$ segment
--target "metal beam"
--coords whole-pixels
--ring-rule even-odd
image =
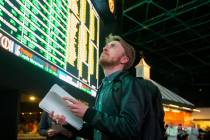
[[[196,35],[197,35],[201,38],[205,40],[205,41],[209,43],[209,41],[204,38],[203,37],[203,36],[198,33],[188,26],[181,20],[175,17],[178,15],[176,14],[173,16],[175,20],[176,20],[184,26],[186,26],[184,27],[190,30]],[[170,13],[171,16],[173,13],[171,13],[167,10],[157,4],[153,2],[153,4],[163,10],[168,13]],[[196,9],[197,7],[198,6],[199,8],[200,5],[204,5],[202,3],[199,5],[196,5]],[[209,2],[210,2],[210,1],[206,1]],[[193,8],[195,8],[194,6]]]
[[[176,43],[172,46],[163,48],[164,49],[157,50],[159,51],[163,51],[167,49],[171,49],[170,48],[183,45],[187,43],[193,43],[191,42],[196,41],[200,39],[201,38],[193,38],[193,39],[181,42],[182,43]],[[204,37],[209,37],[210,35],[210,34],[206,34],[208,35],[204,35]],[[147,41],[146,43],[148,43]],[[164,43],[163,45],[165,45]],[[151,43],[151,42],[150,41],[150,43]]]
[[[186,28],[182,28],[184,29],[180,29],[173,32],[170,32],[167,34],[162,35],[166,37],[172,35],[173,35],[180,32],[185,31],[188,29]],[[199,26],[203,26],[201,25],[210,23],[210,20],[206,20],[208,21],[202,22],[197,24],[189,25],[191,29],[192,28]],[[154,41],[160,39],[160,37],[156,37],[158,38],[155,38],[151,40],[147,41],[147,43],[153,42]],[[206,14],[205,17],[210,15],[210,12],[207,16]],[[178,25],[173,28],[175,28],[181,25]],[[200,38],[201,37],[197,38],[200,39]]]
[[[169,11],[165,9],[157,4],[153,2],[151,2],[151,3],[159,8],[162,8],[160,9],[165,10],[165,13],[159,15],[155,17],[150,20],[148,20],[142,23],[143,24],[148,28],[157,24],[165,21],[175,17],[176,16],[190,11],[195,9],[194,5],[195,7],[196,5],[196,8],[200,7],[208,3],[210,3],[210,1],[208,0],[195,0],[193,1],[192,1],[184,5],[178,7],[178,8],[170,10]],[[140,30],[136,30],[133,32],[129,32],[129,34],[134,33],[142,30],[142,28],[138,29]],[[190,7],[185,10],[181,11],[183,9],[187,7]],[[123,12],[123,16],[125,16],[126,13]],[[177,10],[180,10],[180,12],[177,12]],[[128,36],[128,33],[126,33],[127,34]]]
[[[124,10],[123,9],[123,14],[125,14],[130,11],[131,11],[136,8],[148,2],[145,0],[143,1],[142,1]]]
[[[175,46],[181,49],[191,56],[198,61],[204,64],[205,65],[210,66],[210,64],[207,63],[203,61],[203,60],[189,52],[189,51],[181,47],[177,46]],[[152,25],[147,25],[139,23],[138,21],[129,16],[125,14],[123,15],[125,16],[130,19],[130,20],[134,22],[145,29],[149,28],[147,27]],[[195,34],[200,36],[198,37],[204,39],[208,42],[206,43],[209,43],[209,41],[207,41],[204,37],[197,33],[186,25],[180,20],[176,18],[175,18],[176,20],[180,22],[180,23],[188,29],[193,31],[194,34],[195,32]],[[168,39],[163,35],[159,34],[161,33],[156,33],[156,32],[152,30],[154,33],[160,36],[168,42],[172,43],[173,45],[173,41],[172,41]],[[153,4],[163,10],[167,13],[169,13],[170,17],[172,16],[170,15],[174,14],[169,11],[167,11],[167,10],[152,2]],[[202,5],[203,5],[203,3],[199,4]],[[174,15],[173,18],[175,17]],[[209,2],[208,0],[207,2]],[[187,5],[189,5],[188,3]],[[177,13],[176,14],[177,16]]]
[[[200,51],[205,50],[210,48],[210,46],[207,46],[200,48],[192,50],[193,51],[189,51],[192,53]],[[168,56],[170,58],[182,56],[187,54],[185,53],[179,53],[179,54]],[[162,52],[158,50],[158,51],[155,52]],[[170,46],[170,48],[171,48],[171,47]],[[207,55],[207,57],[208,57],[208,56]]]
[[[146,49],[153,53],[157,54],[161,56],[163,57],[161,58],[163,58],[175,66],[182,70],[185,70],[184,67],[176,63],[175,63],[172,61],[167,57],[163,56],[157,52],[153,51],[152,50],[145,47],[143,48]],[[188,54],[192,56],[193,58],[202,63],[205,65],[210,66],[210,64],[209,64],[205,62],[201,59],[192,54],[186,50],[180,47],[178,47],[187,53]],[[162,38],[171,44],[172,44],[174,43],[170,40],[169,40],[160,34],[150,29],[149,30],[153,32],[155,33],[153,34],[155,34],[162,37]],[[144,27],[145,26],[134,19],[128,16],[127,18],[128,18],[134,22],[135,22],[140,26]]]

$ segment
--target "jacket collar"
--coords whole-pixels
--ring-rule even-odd
[[[131,73],[127,70],[123,71],[122,71],[112,80],[116,82],[116,81],[120,81],[123,80],[124,77],[130,74]]]

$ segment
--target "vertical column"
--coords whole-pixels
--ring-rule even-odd
[[[9,140],[13,140],[17,139],[17,130],[18,110],[18,102],[19,96],[15,90],[2,90],[1,88],[0,92],[1,96],[0,100],[0,110],[1,108],[0,115],[1,125],[2,129],[1,130],[1,138],[4,138]]]

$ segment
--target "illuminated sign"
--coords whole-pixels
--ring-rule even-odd
[[[98,85],[98,76],[99,30],[99,17],[93,6],[89,0],[15,0],[0,0],[0,46],[19,57],[20,57],[67,82],[68,83],[94,96]]]

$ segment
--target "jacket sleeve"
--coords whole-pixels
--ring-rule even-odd
[[[138,84],[137,80],[133,79],[134,80],[123,80],[122,87],[123,87],[123,91],[122,92],[123,96],[119,98],[121,99],[120,111],[119,114],[113,115],[108,114],[105,112],[100,112],[96,110],[93,108],[89,108],[85,114],[83,120],[94,128],[99,130],[104,133],[114,138],[121,138],[130,140],[134,139],[139,135],[141,131],[140,131],[143,124],[143,120],[145,115],[145,103],[142,86]]]
[[[40,122],[39,133],[41,136],[48,136],[47,132],[49,128],[48,119],[48,114],[45,112],[43,112],[41,116]]]

